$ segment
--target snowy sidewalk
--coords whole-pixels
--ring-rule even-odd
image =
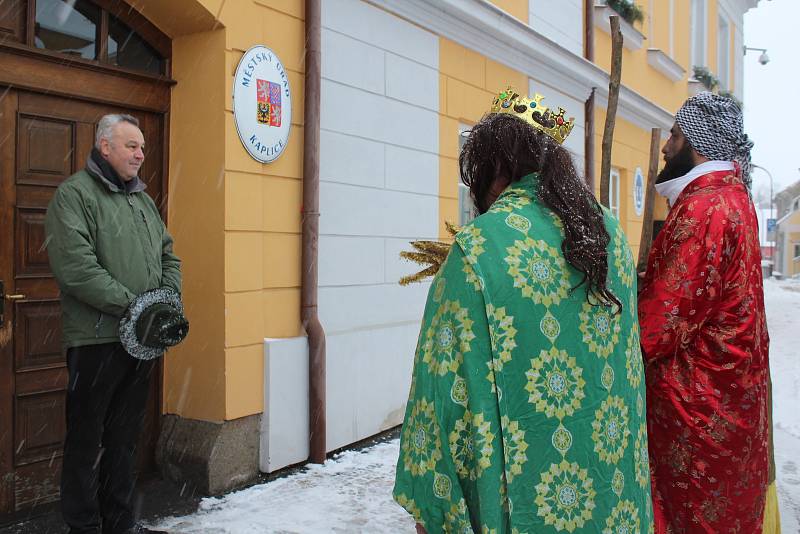
[[[765,284],[765,301],[770,339],[770,362],[773,385],[773,413],[776,472],[783,534],[800,534],[800,417],[797,412],[800,401],[800,280],[779,282],[769,279]]]
[[[399,444],[397,439],[359,451],[347,451],[321,465],[311,465],[303,472],[217,498],[203,499],[197,513],[185,517],[165,519],[156,526],[176,533],[284,534],[361,533],[415,533],[413,519],[391,499],[395,466],[399,452]]]
[[[303,472],[221,497],[204,499],[196,513],[188,516],[162,520],[157,526],[176,533],[262,533],[266,534],[383,533],[401,534],[414,532],[413,521],[391,498],[395,464],[398,454],[398,440],[360,451],[348,451],[320,466],[310,466]],[[800,282],[778,282],[769,280],[765,285],[765,297],[771,344],[770,355],[773,381],[775,440],[778,487],[782,524],[784,534],[800,533],[800,418],[797,414],[800,394]]]

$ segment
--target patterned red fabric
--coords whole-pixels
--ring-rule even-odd
[[[764,308],[756,213],[742,180],[729,170],[702,175],[687,186],[676,201],[650,253],[646,274],[640,291],[639,310],[642,346],[646,364],[649,445],[657,533],[761,533],[768,474],[768,337]]]

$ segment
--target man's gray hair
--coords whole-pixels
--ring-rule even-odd
[[[99,122],[97,127],[95,143],[95,147],[99,149],[102,138],[111,142],[114,126],[121,122],[126,122],[132,124],[137,127],[139,127],[139,122],[136,117],[126,114],[109,114],[102,117]]]

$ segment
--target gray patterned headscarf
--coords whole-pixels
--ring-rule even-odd
[[[701,155],[712,160],[734,161],[738,163],[742,172],[742,179],[749,190],[751,184],[750,173],[751,169],[750,154],[753,143],[743,131],[743,114],[738,104],[733,99],[705,91],[693,96],[687,100],[676,114],[676,122],[692,147]]]

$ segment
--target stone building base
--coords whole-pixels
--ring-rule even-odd
[[[161,431],[156,451],[156,461],[163,477],[179,483],[186,483],[189,491],[209,495],[218,495],[244,486],[256,479],[259,473],[259,439],[261,414],[258,414],[220,423],[193,420],[174,415],[163,415]]]

